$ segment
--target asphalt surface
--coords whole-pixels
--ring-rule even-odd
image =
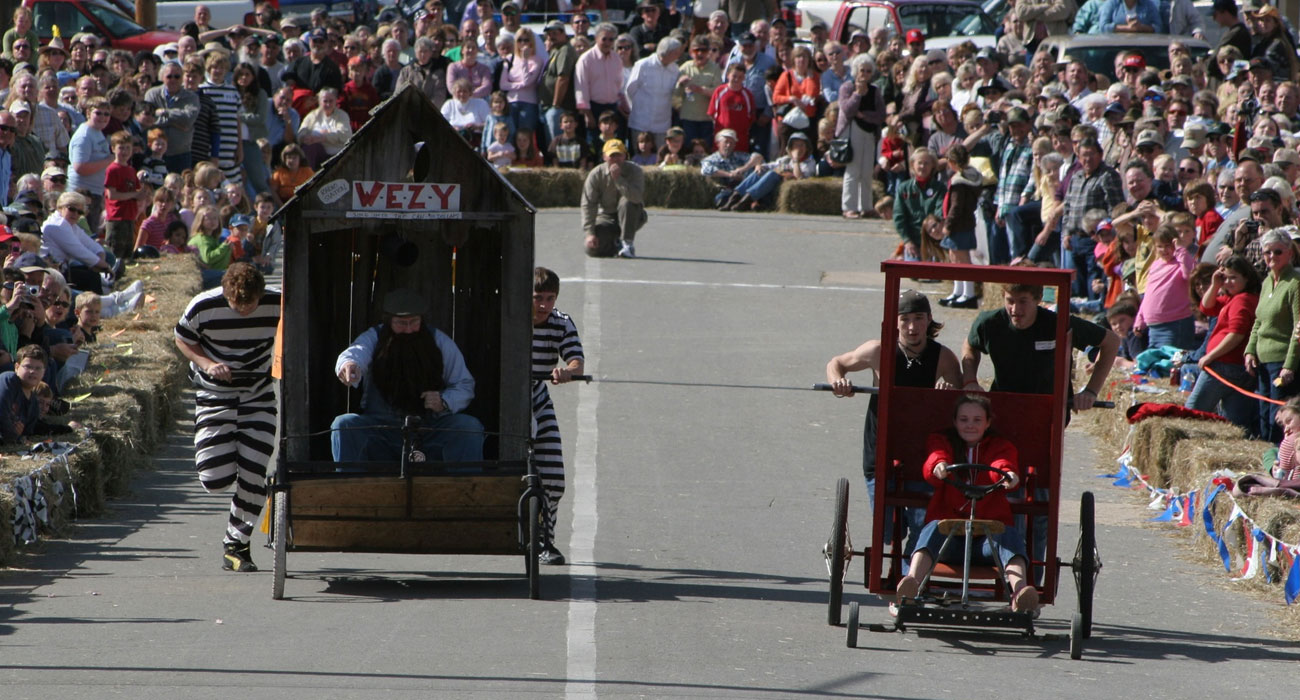
[[[559,210],[538,215],[538,263],[556,269],[564,280],[558,306],[578,322],[598,382],[554,388],[571,481],[561,509],[560,542],[572,565],[543,569],[543,601],[527,600],[522,558],[290,553],[286,600],[271,601],[271,573],[235,574],[221,571],[218,551],[228,497],[203,494],[193,474],[190,426],[181,420],[170,443],[106,518],[80,522],[72,539],[43,542],[0,577],[0,698],[487,698],[521,697],[756,698],[823,697],[914,698],[1024,696],[1053,698],[1212,697],[1272,693],[1300,659],[1298,646],[1268,636],[1282,602],[1240,595],[1220,572],[1181,557],[1176,536],[1146,526],[1142,500],[1101,480],[1091,440],[1077,428],[1068,433],[1061,550],[1074,551],[1078,492],[1096,490],[1102,559],[1093,637],[1082,661],[1070,661],[1063,637],[1074,608],[1072,581],[1063,581],[1057,605],[1044,610],[1035,639],[999,633],[862,633],[857,649],[846,649],[844,629],[826,626],[826,575],[821,549],[830,527],[834,482],[846,475],[853,485],[850,529],[859,548],[870,536],[859,467],[863,398],[839,400],[806,388],[823,379],[826,360],[879,333],[881,303],[879,262],[895,245],[883,226],[821,218],[653,211],[637,243],[640,260],[584,259],[576,211]],[[863,603],[863,622],[886,622],[885,607],[862,589],[861,560],[856,560],[846,598]],[[957,347],[973,312],[943,311],[943,342]],[[270,551],[254,548],[254,559],[269,571]]]

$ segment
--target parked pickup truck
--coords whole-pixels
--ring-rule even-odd
[[[869,34],[878,27],[887,27],[895,34],[902,34],[911,29],[919,29],[926,38],[926,48],[942,48],[968,40],[980,47],[996,45],[996,23],[984,12],[979,3],[969,0],[799,0],[796,6],[795,23],[798,36],[807,38],[814,23],[823,22],[829,29],[831,38],[845,43],[855,31],[864,31]]]

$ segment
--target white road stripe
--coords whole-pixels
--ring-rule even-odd
[[[596,672],[597,652],[595,635],[597,570],[594,564],[594,550],[598,524],[596,471],[597,467],[597,411],[599,400],[599,384],[582,382],[578,387],[577,420],[577,438],[566,492],[572,499],[572,518],[568,550],[569,598],[567,629],[567,654],[565,698],[571,700],[596,698]],[[596,375],[601,351],[600,310],[600,285],[594,284],[586,288],[580,331],[586,358],[585,373]],[[586,265],[589,277],[598,263],[588,258]]]
[[[804,285],[786,285],[766,283],[737,283],[671,280],[617,279],[585,277],[583,278],[565,278],[565,284],[586,283],[594,286],[601,284],[619,284],[694,287],[752,289],[791,290],[832,291],[841,291],[867,293],[884,293],[882,288],[858,286]],[[586,344],[584,332],[584,345]]]

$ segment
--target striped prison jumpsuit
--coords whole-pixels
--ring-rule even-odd
[[[548,543],[553,542],[559,502],[565,490],[565,479],[561,437],[553,405],[548,388],[548,380],[538,380],[533,383],[532,401],[534,450],[533,459],[541,478],[548,502],[543,540]],[[565,363],[584,357],[581,342],[575,325],[569,315],[553,309],[544,322],[533,327],[532,354],[532,373],[550,372],[561,358]]]
[[[199,347],[211,358],[228,366],[233,373],[230,382],[216,381],[191,363],[190,375],[196,387],[195,442],[197,470],[202,487],[210,493],[234,487],[224,542],[248,544],[265,502],[267,466],[273,450],[277,421],[277,401],[270,373],[273,345],[280,314],[281,292],[269,287],[252,313],[243,317],[229,306],[220,287],[202,293],[192,299],[175,329],[177,339]]]

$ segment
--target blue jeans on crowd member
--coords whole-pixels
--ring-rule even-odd
[[[1049,236],[1047,242],[1041,246],[1034,242],[1025,257],[1029,260],[1035,263],[1049,263],[1056,267],[1060,267],[1060,237],[1059,232],[1052,232]]]
[[[164,156],[163,159],[169,173],[181,173],[192,166],[192,153],[188,151],[187,152],[169,156]]]
[[[1015,207],[1004,217],[1009,239],[1011,259],[1027,255],[1031,248],[1035,236],[1042,229],[1041,214],[1041,201],[1035,200],[1023,205]]]
[[[1012,259],[1008,233],[1005,224],[998,224],[994,222],[993,227],[989,229],[988,251],[990,264],[997,265],[1004,265],[1009,263]]]
[[[539,146],[543,149],[549,147],[550,142],[561,132],[560,120],[566,110],[556,107],[547,107],[544,112],[542,123],[544,135],[544,143]]]
[[[776,190],[784,179],[780,174],[772,170],[756,169],[747,175],[737,186],[735,192],[748,196],[755,200],[761,201]]]
[[[1016,557],[1028,559],[1025,553],[1025,541],[1021,530],[1014,526],[1008,526],[1001,535],[979,537],[979,541],[972,548],[972,565],[987,565],[996,559],[1004,569]],[[936,561],[950,564],[961,565],[964,560],[965,542],[966,538],[962,536],[953,536],[944,550],[943,546],[947,536],[938,532],[938,520],[925,523],[915,549],[927,551]],[[943,557],[938,556],[943,548]]]
[[[245,175],[244,184],[250,202],[260,193],[270,191],[270,174],[262,154],[261,148],[253,141],[242,141],[243,157],[242,167]]]
[[[1098,278],[1100,271],[1097,266],[1094,254],[1095,243],[1090,237],[1071,235],[1070,240],[1071,249],[1063,262],[1076,271],[1072,285],[1071,295],[1076,297],[1097,298],[1098,294],[1092,290],[1091,280]]]
[[[1256,367],[1256,393],[1283,402],[1300,391],[1300,379],[1294,379],[1289,383],[1279,387],[1274,384],[1284,366],[1284,362],[1261,362]],[[1276,416],[1279,405],[1260,401],[1259,406],[1259,438],[1279,445],[1284,435],[1282,428],[1276,423]]]
[[[1190,316],[1183,319],[1161,323],[1152,324],[1147,328],[1148,338],[1148,347],[1162,347],[1169,345],[1185,350],[1196,349],[1195,326],[1194,318]]]
[[[509,104],[510,112],[514,119],[516,128],[522,128],[531,130],[535,132],[538,130],[539,120],[539,105],[535,103],[531,103],[522,101],[516,101]]]
[[[337,462],[382,461],[399,461],[401,456],[403,417],[389,414],[382,415],[349,413],[338,416],[332,423],[331,442],[333,458]],[[412,437],[415,447],[424,453],[426,461],[459,462],[481,461],[483,457],[484,429],[479,420],[463,413],[424,417],[420,427],[436,431],[419,433]]]
[[[709,151],[713,151],[714,137],[714,131],[713,122],[709,121],[695,121],[682,119],[680,125],[684,132],[684,137],[683,152],[688,154],[691,149],[692,142],[696,139],[700,139],[704,141]]]
[[[1185,404],[1187,408],[1218,413],[1244,429],[1248,437],[1252,437],[1259,431],[1258,401],[1235,390],[1207,372],[1200,372],[1193,389]],[[1250,375],[1241,364],[1230,364],[1216,361],[1209,364],[1209,368],[1220,375],[1234,386],[1250,391],[1255,390],[1255,378]],[[1188,372],[1193,365],[1185,365],[1182,372]]]

